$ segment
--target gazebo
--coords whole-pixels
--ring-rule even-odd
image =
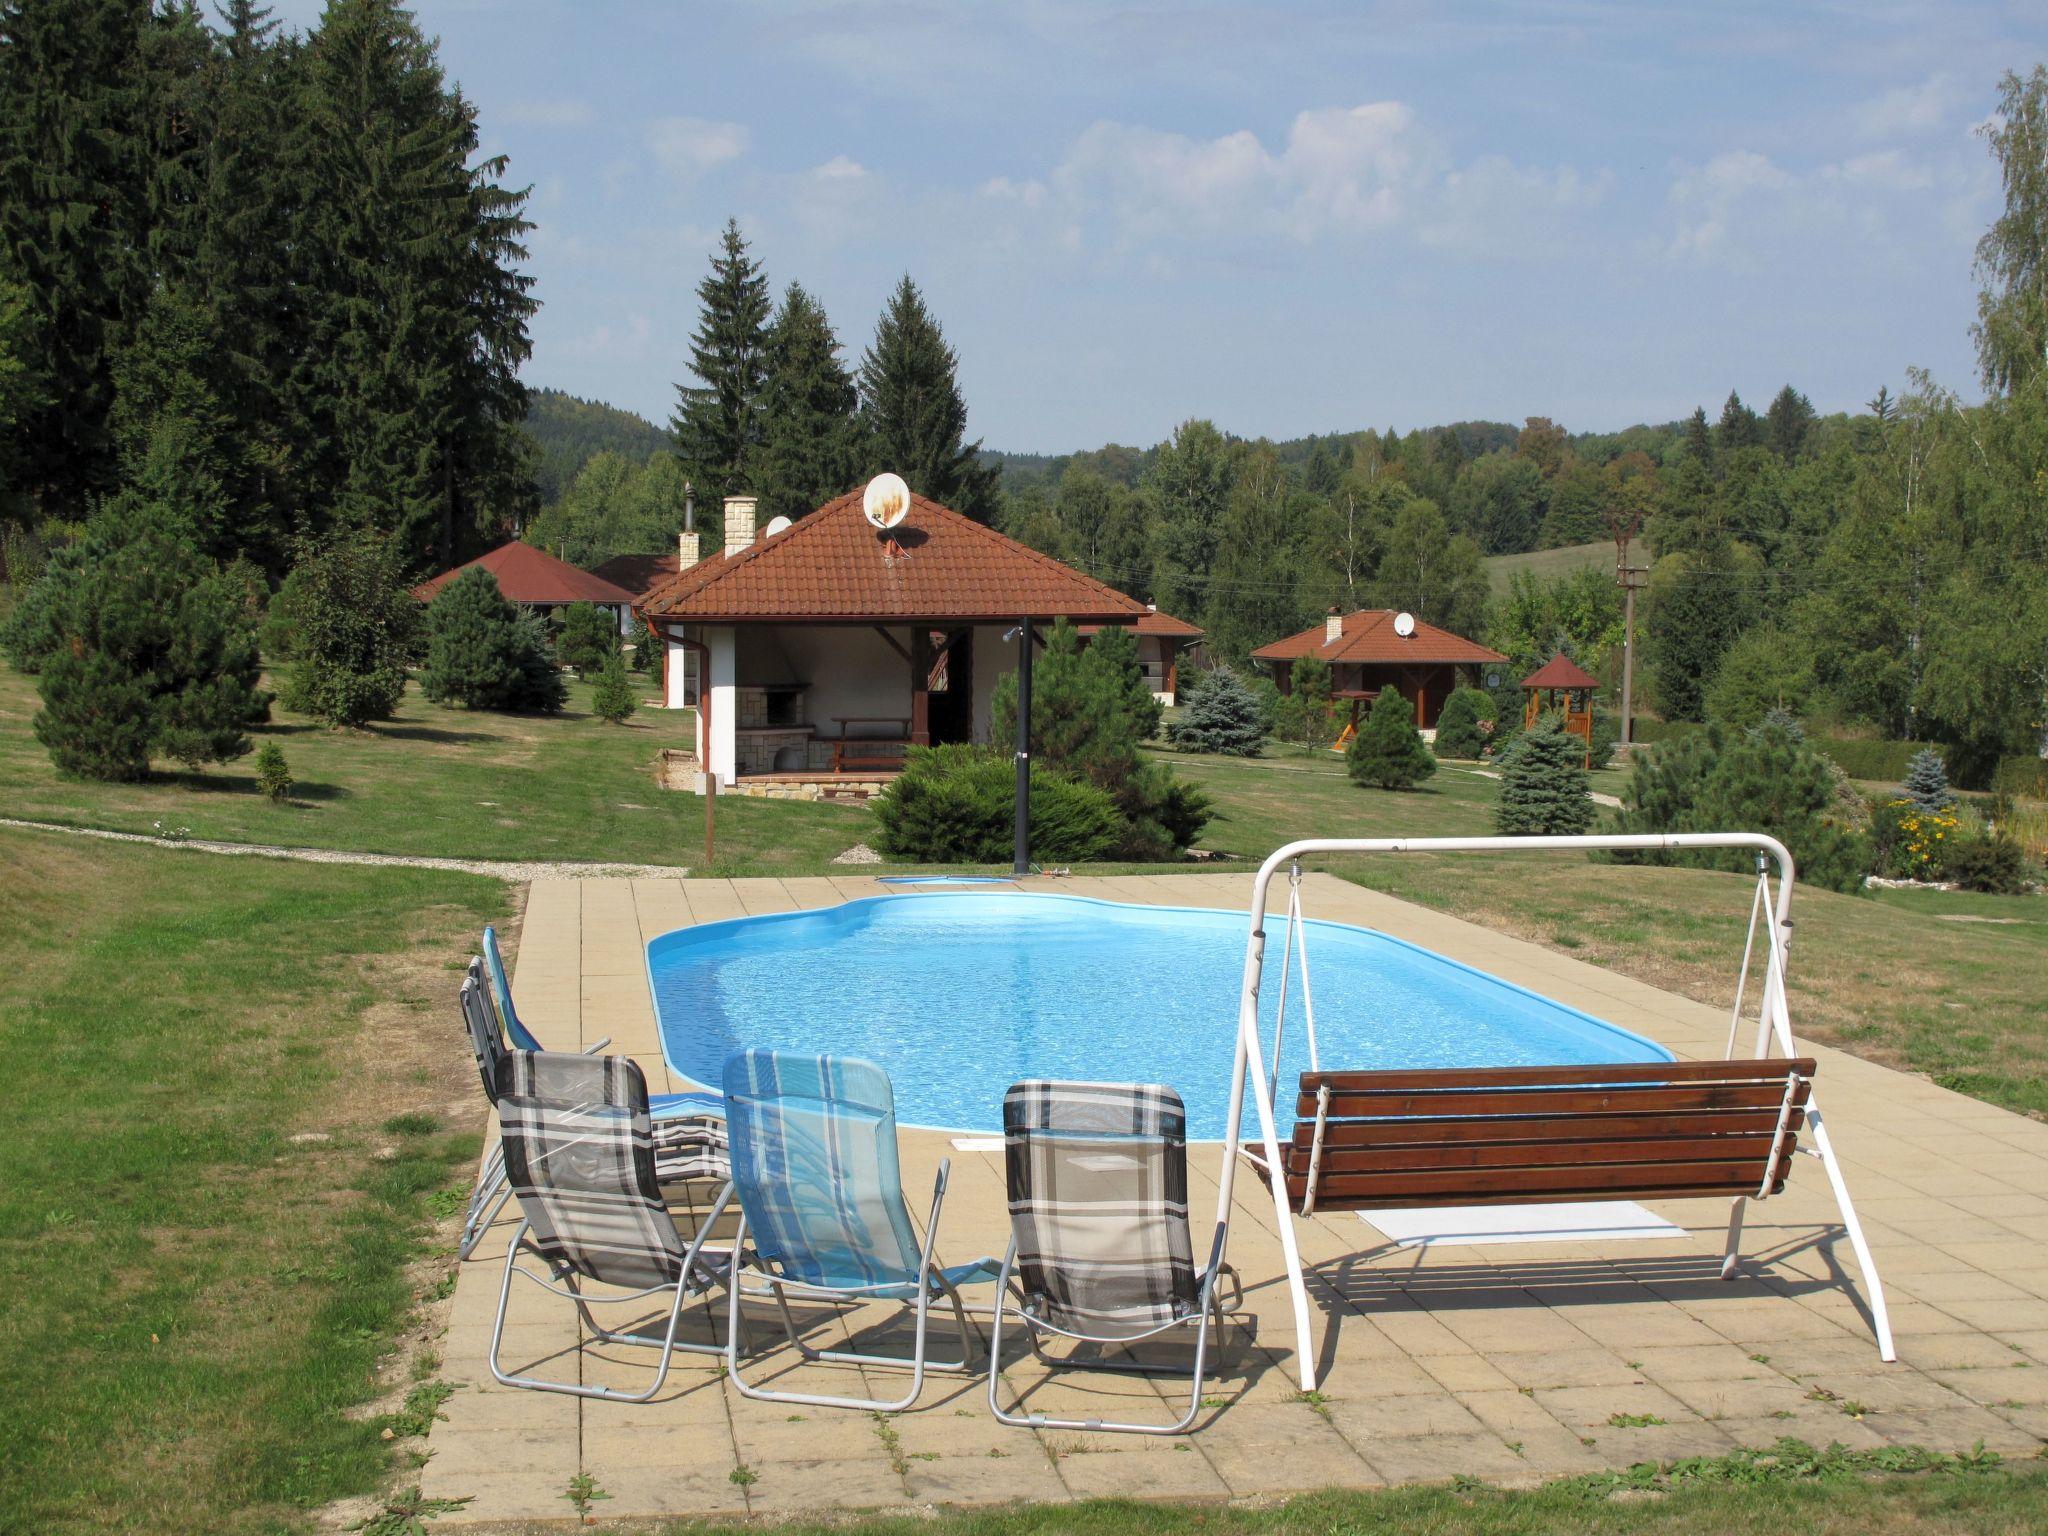
[[[1547,663],[1521,681],[1520,686],[1526,693],[1524,729],[1533,728],[1545,712],[1559,712],[1566,733],[1578,736],[1587,744],[1587,764],[1590,768],[1593,719],[1592,700],[1599,685],[1596,679],[1562,653],[1558,653]]]

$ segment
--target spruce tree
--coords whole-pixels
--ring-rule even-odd
[[[1738,392],[1731,390],[1716,429],[1716,445],[1719,451],[1725,454],[1756,446],[1761,442],[1762,434],[1759,418],[1741,400]]]
[[[1535,729],[1520,735],[1502,761],[1502,782],[1495,812],[1496,830],[1508,836],[1577,835],[1591,829],[1595,810],[1584,765],[1585,743],[1560,729],[1555,716],[1546,716]]]
[[[1346,748],[1347,771],[1354,782],[1391,790],[1412,788],[1436,772],[1436,760],[1422,740],[1415,723],[1415,707],[1390,685],[1379,693],[1368,716]]]
[[[1266,730],[1260,698],[1229,665],[1223,663],[1205,674],[1197,674],[1179,702],[1179,718],[1168,729],[1169,739],[1182,750],[1248,757],[1258,756],[1263,748]]]
[[[1711,470],[1714,460],[1714,447],[1711,428],[1703,407],[1697,407],[1685,424],[1683,435],[1684,448],[1689,459],[1704,470]]]
[[[759,488],[756,482],[762,437],[761,398],[767,375],[770,304],[767,278],[752,257],[736,220],[729,219],[707,276],[699,283],[700,318],[691,343],[691,371],[697,383],[678,385],[678,406],[671,425],[678,457],[695,488],[700,507],[720,508],[725,496]]]
[[[402,697],[421,626],[419,604],[404,587],[399,568],[387,542],[377,535],[355,531],[301,546],[301,560],[274,601],[267,635],[277,629],[289,634],[294,662],[284,693],[285,705],[333,727],[354,727],[393,716]]]
[[[621,656],[615,650],[607,657],[597,675],[592,697],[592,711],[600,719],[613,724],[622,724],[636,711],[637,702]]]
[[[1793,464],[1803,457],[1808,437],[1816,417],[1810,400],[1787,383],[1773,400],[1766,413],[1764,427],[1764,442],[1785,464]]]
[[[980,441],[966,442],[967,410],[957,385],[957,358],[912,280],[906,274],[892,294],[859,370],[860,415],[869,472],[893,471],[903,476],[913,491],[984,523],[993,523],[998,507],[999,467],[979,461]]]
[[[1491,696],[1482,689],[1461,687],[1454,690],[1444,704],[1439,716],[1434,744],[1435,755],[1440,758],[1474,760],[1483,757],[1491,737],[1497,712]]]
[[[105,429],[113,397],[112,364],[147,293],[147,214],[144,194],[143,33],[150,23],[150,0],[85,0],[63,5],[12,0],[0,7],[0,235],[0,270],[17,278],[28,294],[33,316],[25,361],[48,386],[38,403],[15,425],[13,442],[23,488],[48,511],[74,518],[85,515],[87,495],[108,489],[115,481],[115,460]]]
[[[797,284],[791,283],[766,334],[766,370],[760,405],[761,443],[755,486],[761,497],[761,516],[799,518],[856,484],[862,467],[857,418],[858,394],[852,375],[839,356],[839,345],[823,308]]]
[[[556,650],[561,660],[582,674],[593,674],[605,665],[607,660],[618,653],[619,641],[616,622],[609,611],[588,603],[578,603],[568,606],[556,642]]]
[[[146,778],[153,757],[170,757],[191,766],[228,760],[250,751],[245,725],[262,712],[255,628],[241,585],[200,553],[179,509],[128,491],[106,504],[89,525],[75,561],[53,569],[59,585],[51,597],[51,620],[57,639],[37,678],[43,706],[33,725],[60,773],[105,781]]]
[[[1936,748],[1926,747],[1917,752],[1910,761],[1902,785],[1903,793],[1924,813],[1938,815],[1951,809],[1955,802],[1942,755]]]
[[[436,593],[427,613],[428,645],[422,689],[429,700],[472,708],[502,708],[520,692],[523,682],[517,609],[501,593],[493,574],[474,566]]]

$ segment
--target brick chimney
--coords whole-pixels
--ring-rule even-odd
[[[1343,617],[1339,609],[1333,605],[1327,614],[1325,628],[1325,645],[1332,644],[1341,639],[1343,634]]]
[[[735,495],[724,498],[724,555],[729,558],[744,550],[753,542],[755,535],[758,499],[755,495]]]
[[[701,539],[695,525],[694,510],[694,486],[686,479],[684,516],[678,544],[679,569],[688,570],[701,560]]]

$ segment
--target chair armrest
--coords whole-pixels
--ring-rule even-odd
[[[582,1049],[580,1054],[589,1055],[601,1054],[612,1042],[611,1037],[607,1036]]]

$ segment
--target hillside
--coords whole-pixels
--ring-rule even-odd
[[[1581,567],[1588,566],[1611,570],[1614,564],[1615,545],[1607,539],[1595,542],[1536,551],[1491,556],[1484,560],[1493,590],[1496,594],[1506,590],[1513,572],[1526,571],[1546,581]]]
[[[644,463],[652,454],[670,447],[669,432],[635,413],[600,402],[590,401],[553,389],[537,389],[532,394],[526,429],[539,447],[539,462],[535,476],[543,506],[555,503],[586,461],[601,451],[614,451],[636,464]]]

